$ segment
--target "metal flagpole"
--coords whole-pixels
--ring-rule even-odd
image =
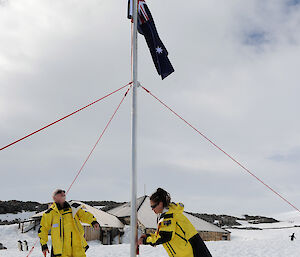
[[[137,161],[136,157],[137,149],[136,135],[137,129],[136,113],[137,105],[137,89],[138,85],[137,76],[137,26],[138,4],[138,0],[133,0],[132,13],[133,20],[132,29],[132,50],[131,59],[132,57],[131,63],[132,67],[131,68],[131,75],[133,84],[132,97],[132,132],[131,141],[132,153],[131,188],[131,239],[130,257],[136,257],[137,251]]]

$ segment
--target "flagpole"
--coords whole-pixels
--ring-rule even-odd
[[[132,118],[132,125],[131,146],[132,150],[131,171],[131,222],[130,220],[131,228],[131,238],[130,257],[136,257],[137,251],[137,159],[136,155],[137,151],[137,143],[136,139],[137,125],[137,112],[136,114],[137,106],[137,89],[138,85],[137,76],[137,26],[138,4],[138,0],[132,0],[133,5],[132,10],[132,16],[133,20],[132,29],[132,50],[131,59],[132,57],[131,63],[132,67],[131,68],[131,76],[133,84],[132,95],[132,108],[131,112]]]

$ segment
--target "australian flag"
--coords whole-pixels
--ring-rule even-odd
[[[170,74],[174,72],[174,69],[168,57],[168,52],[161,40],[159,36],[153,19],[149,9],[145,1],[143,0],[138,0],[138,30],[140,34],[144,35],[152,57],[154,63],[158,73],[163,79],[170,75]],[[134,1],[130,0],[128,2],[128,18],[132,20],[133,2]]]

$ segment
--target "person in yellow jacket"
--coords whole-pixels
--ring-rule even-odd
[[[81,205],[75,202],[66,202],[65,190],[58,189],[53,192],[53,198],[54,202],[48,210],[43,214],[38,234],[40,241],[43,253],[45,257],[49,251],[47,244],[48,240],[48,233],[51,229],[52,248],[51,251],[51,257],[59,256],[62,257],[86,257],[85,253],[88,248],[88,245],[84,237],[84,231],[80,222],[89,224],[99,231],[100,227],[99,224],[94,216],[90,213],[82,209]]]
[[[159,187],[156,192],[150,197],[150,202],[152,210],[158,215],[158,228],[154,234],[150,234],[142,235],[138,242],[139,245],[143,244],[147,245],[156,246],[162,244],[170,257],[213,257],[198,233],[191,223],[183,213],[184,207],[181,203],[176,204],[171,202],[171,198],[169,193]]]

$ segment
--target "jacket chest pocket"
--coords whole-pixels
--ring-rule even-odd
[[[66,214],[65,212],[62,216],[64,227],[69,228],[71,228],[73,225],[73,219],[72,212],[67,212]]]
[[[58,236],[60,235],[61,227],[61,217],[57,216],[53,219],[51,227],[51,234],[56,235],[54,236]]]
[[[61,238],[61,224],[59,220],[57,223],[53,223],[51,229],[51,235],[54,235],[55,237],[60,236]]]

